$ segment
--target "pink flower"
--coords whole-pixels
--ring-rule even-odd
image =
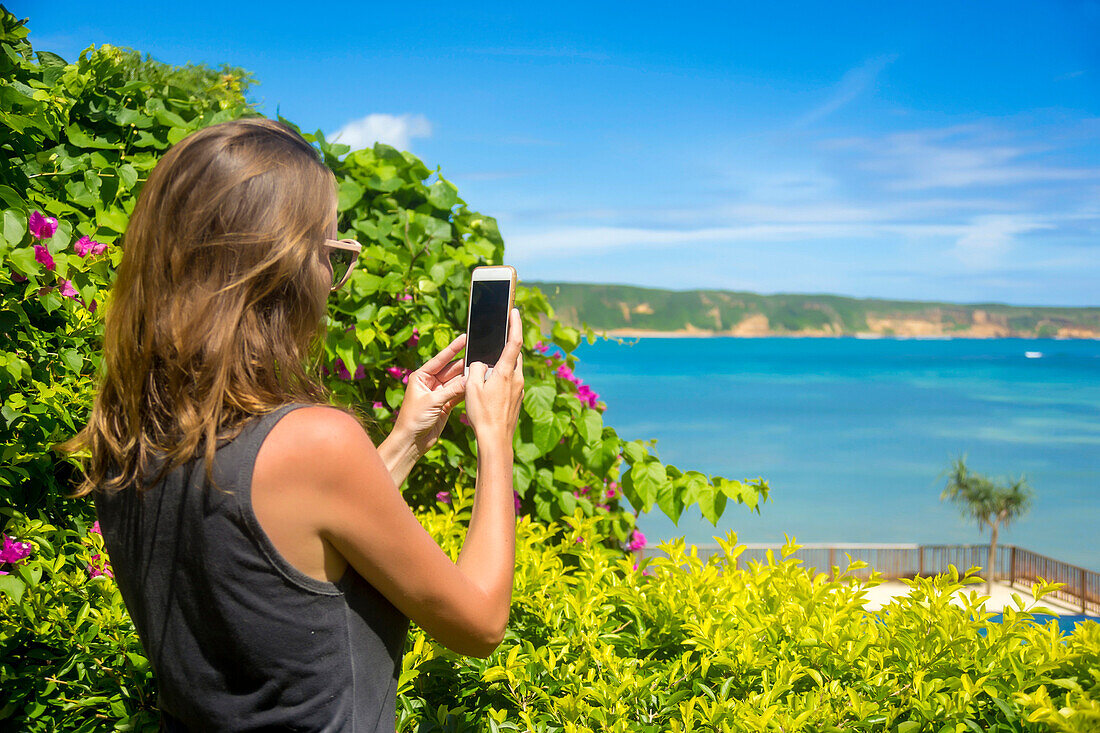
[[[20,283],[27,282],[28,278],[20,273],[11,270],[10,274],[12,281],[16,283]]]
[[[536,343],[534,348],[538,351],[542,353],[547,353],[551,347],[544,343],[540,341]]]
[[[335,366],[335,372],[338,378],[346,380],[353,378],[350,372],[349,372],[341,358],[337,358]]]
[[[413,299],[413,295],[409,293],[405,293],[400,296],[400,300],[405,301],[409,301]]]
[[[97,553],[92,556],[93,563],[87,564],[87,572],[91,578],[102,576],[113,579],[114,577],[113,572],[106,561],[102,561],[102,568],[100,567],[101,563],[101,555]]]
[[[449,504],[451,503],[451,496],[449,492],[445,491],[441,491],[436,493],[436,501]]]
[[[328,376],[331,372],[330,371],[326,366],[322,365],[321,368],[321,372],[324,376]]]
[[[590,491],[590,486],[585,485],[581,490],[580,493],[582,494],[586,494]]]
[[[70,280],[61,280],[61,286],[60,291],[61,295],[77,300],[79,299],[79,294],[74,287]]]
[[[459,419],[461,423],[467,425],[467,426],[471,424],[469,419],[465,413],[462,414],[461,413]]]
[[[521,500],[520,496],[517,491],[513,490],[514,502],[514,508],[517,515],[521,510]]]
[[[52,237],[56,231],[58,226],[58,222],[56,218],[44,216],[41,212],[37,210],[30,215],[28,222],[28,231],[35,238],[40,240]]]
[[[553,360],[549,358],[545,359],[545,361],[546,365],[551,365],[553,362]]]
[[[97,309],[97,304],[96,300],[93,299],[89,307],[89,311],[92,313],[95,313]]]
[[[636,551],[642,549],[646,546],[646,539],[644,535],[641,531],[636,529],[632,532],[631,540],[627,547],[628,551]]]
[[[611,507],[607,504],[597,504],[597,508],[598,507],[606,511],[610,511]]]
[[[54,270],[56,266],[52,255],[45,246],[36,244],[34,246],[35,256],[35,260],[46,267],[47,270]]]
[[[373,409],[383,409],[384,405],[381,401],[374,401],[372,404]]]
[[[386,369],[387,373],[396,379],[400,379],[403,383],[407,384],[409,373],[410,375],[411,370],[405,367],[395,366],[391,366]]]
[[[616,490],[613,488],[608,488],[606,495],[606,499],[610,500],[615,498],[617,494]]]
[[[0,563],[14,563],[19,562],[29,557],[32,551],[32,547],[30,543],[17,541],[5,534],[4,533],[2,548],[0,548]]]
[[[575,540],[575,544],[583,544],[584,542],[584,538],[578,536]]]
[[[354,379],[359,380],[365,378],[366,374],[365,365],[359,365],[356,369],[354,375]]]
[[[92,247],[94,243],[94,240],[87,236],[82,236],[74,245],[74,250],[80,257],[84,257],[91,253]]]
[[[101,534],[100,522],[97,520],[91,527],[89,531],[93,533]]]
[[[414,327],[412,336],[406,341],[406,346],[414,346],[418,343],[419,337],[419,333],[417,327]]]

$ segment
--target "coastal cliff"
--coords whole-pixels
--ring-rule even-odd
[[[524,285],[539,288],[550,301],[556,321],[578,328],[583,324],[614,336],[778,336],[833,337],[837,336],[943,338],[1100,338],[1100,308],[1071,308],[860,299],[832,295],[760,294],[745,292],[709,290],[676,291],[621,285],[524,281]]]

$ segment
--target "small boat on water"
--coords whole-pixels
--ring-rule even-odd
[[[1025,357],[1029,359],[1037,359],[1042,357],[1044,353],[1037,351],[1025,351]]]

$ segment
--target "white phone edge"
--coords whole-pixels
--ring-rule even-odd
[[[499,266],[482,266],[474,268],[471,278],[471,286],[468,294],[467,325],[466,331],[467,339],[467,348],[463,358],[464,366],[463,376],[468,377],[469,372],[468,353],[470,321],[472,314],[472,286],[475,281],[502,281],[511,282],[516,272],[514,267],[506,265]],[[505,326],[505,340],[509,335],[511,316],[511,307],[508,314]],[[491,376],[494,367],[488,366],[486,370],[485,380]],[[513,286],[510,300],[514,303],[514,292],[515,284]],[[518,276],[515,281],[518,285]]]

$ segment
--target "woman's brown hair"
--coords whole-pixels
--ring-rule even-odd
[[[248,419],[289,402],[328,404],[329,393],[306,366],[320,341],[331,277],[323,244],[335,220],[336,180],[313,147],[288,125],[263,118],[250,118],[216,124],[194,132],[173,146],[157,163],[139,195],[123,240],[123,255],[105,315],[104,369],[87,426],[58,449],[71,453],[86,451],[83,480],[73,496],[136,485],[139,489],[157,482],[170,470],[204,452],[207,479],[213,483],[212,466],[219,440],[233,438]],[[148,471],[163,460],[155,479],[148,479]]]

